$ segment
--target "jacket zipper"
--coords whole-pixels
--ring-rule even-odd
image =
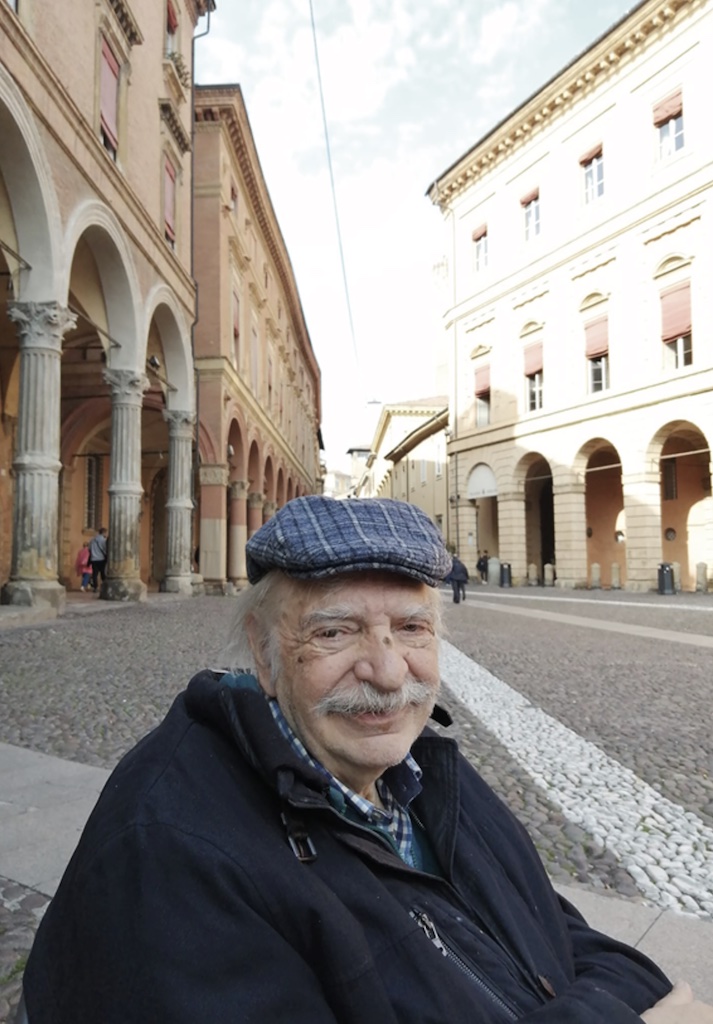
[[[427,937],[443,956],[451,961],[512,1020],[518,1020],[518,1013],[482,978],[479,973],[446,943],[439,934],[431,918],[425,913],[417,909],[412,909],[410,914],[424,932]]]

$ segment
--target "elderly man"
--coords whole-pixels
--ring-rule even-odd
[[[632,1024],[703,1024],[713,1020],[713,1010],[695,1002],[687,987],[674,988],[645,956],[592,930],[569,904],[557,897],[525,832],[449,740],[425,728],[429,715],[438,716],[440,596],[436,586],[450,567],[440,534],[419,509],[389,500],[344,501],[309,496],[291,501],[248,542],[248,575],[254,586],[241,595],[228,672],[205,671],[194,678],[159,727],[125,757],[107,784],[42,925],[24,977],[29,1024],[177,1024],[251,1022],[258,1024],[497,1024],[518,1019],[538,1024]]]

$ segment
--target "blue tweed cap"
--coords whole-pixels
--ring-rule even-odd
[[[254,584],[272,569],[279,569],[292,577],[310,579],[368,570],[388,571],[408,576],[435,587],[450,570],[451,562],[441,533],[422,510],[407,503],[391,499],[353,499],[341,500],[313,495],[293,499],[284,506],[251,537],[246,546],[248,579]]]

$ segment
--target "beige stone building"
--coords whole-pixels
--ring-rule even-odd
[[[441,174],[428,193],[442,211],[448,236],[449,296],[445,319],[451,363],[451,498],[458,513],[458,544],[463,549],[473,522],[478,544],[511,564],[514,582],[526,580],[529,565],[541,581],[546,563],[554,564],[558,584],[579,587],[598,583],[638,590],[656,587],[660,563],[675,565],[684,590],[713,586],[713,510],[710,445],[713,432],[713,245],[713,140],[708,115],[713,59],[713,3],[708,0],[646,0]]]
[[[262,173],[239,86],[198,86],[195,92],[195,271],[199,297],[194,349],[198,376],[199,439],[200,568],[207,590],[217,592],[245,584],[245,542],[278,507],[293,497],[321,490],[320,439],[320,374],[308,333],[291,265]]]
[[[188,593],[191,587],[192,511],[191,478],[195,392],[190,340],[196,298],[191,273],[191,44],[198,21],[214,7],[213,0],[163,0],[151,4],[125,0],[17,0],[0,3],[0,276],[0,555],[4,602],[46,604],[61,610],[66,588],[80,586],[74,569],[76,552],[102,525],[109,528],[108,574],[101,596],[111,599],[141,599],[151,585]]]
[[[367,457],[363,460],[361,473],[354,487],[355,497],[382,497],[403,500],[420,507],[441,530],[448,541],[448,471],[446,455],[448,416],[447,399],[444,395],[398,403],[385,404],[382,408]]]

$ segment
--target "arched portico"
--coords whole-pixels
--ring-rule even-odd
[[[484,462],[479,462],[471,470],[468,476],[466,486],[466,498],[472,510],[472,521],[475,526],[475,546],[478,552],[487,552],[489,556],[499,556],[500,550],[498,508],[498,487],[496,477],[490,465]],[[459,523],[459,533],[463,533],[463,524]],[[465,532],[470,532],[468,523]],[[476,554],[471,561],[477,560]],[[465,550],[461,542],[461,551]]]

